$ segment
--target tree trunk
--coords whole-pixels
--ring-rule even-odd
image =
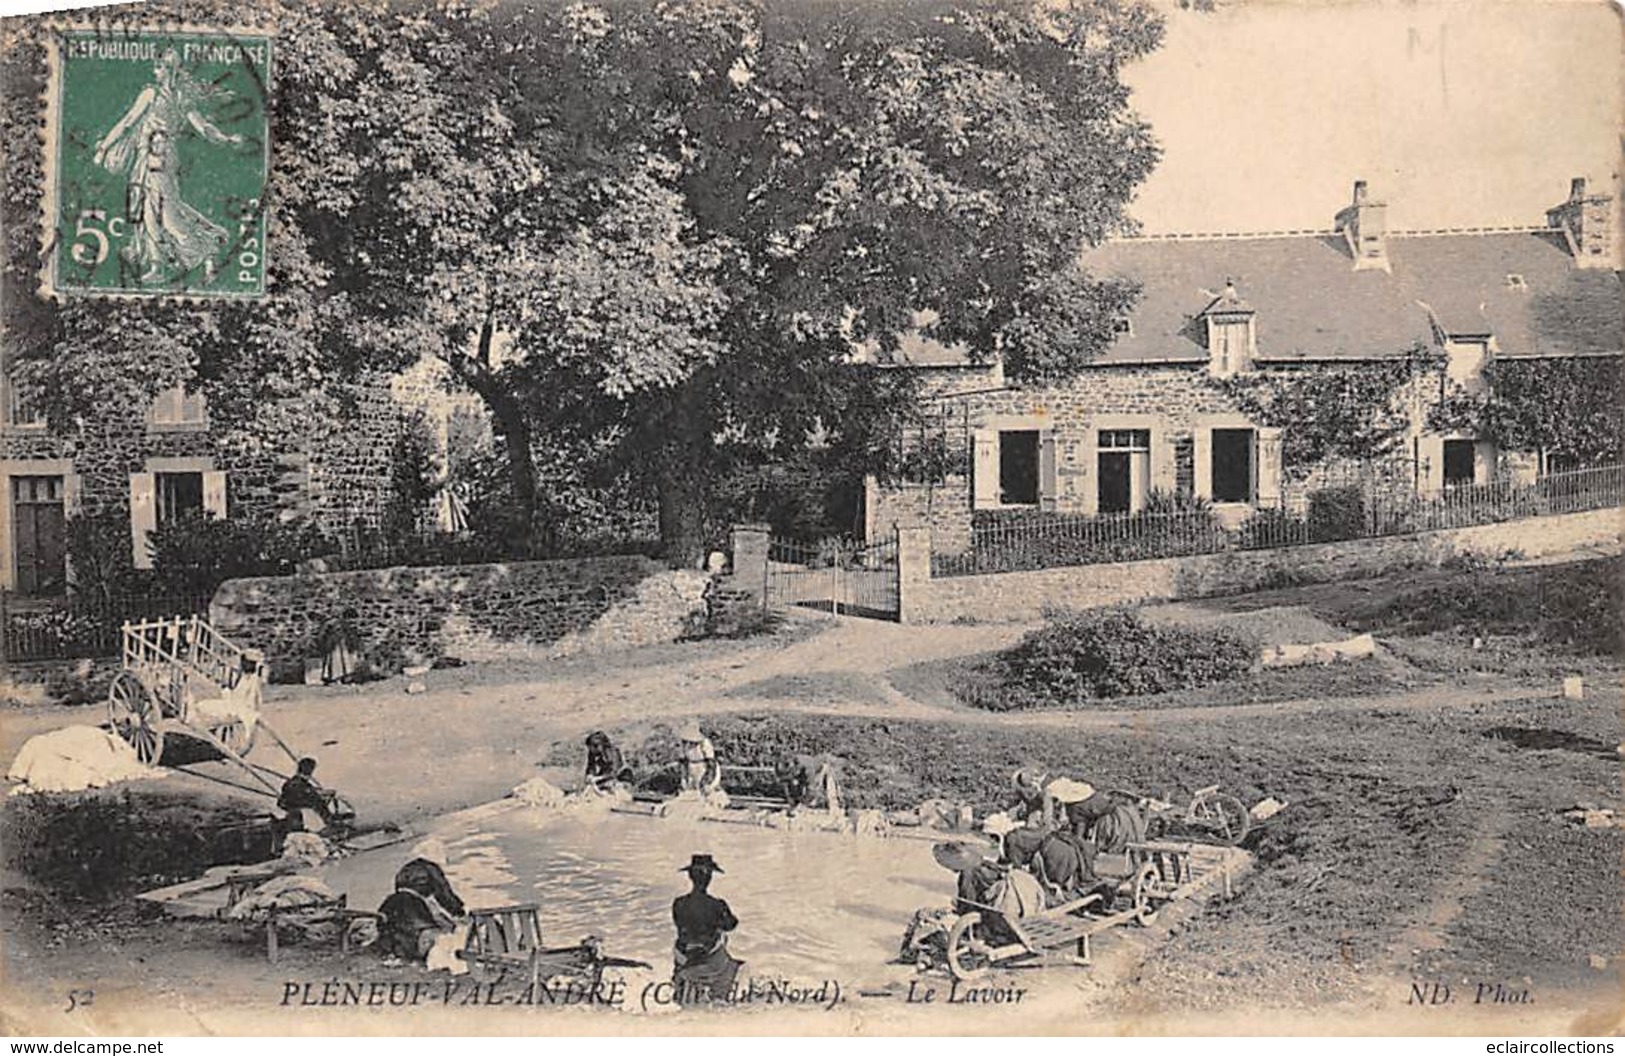
[[[484,400],[493,414],[496,432],[502,437],[508,464],[512,511],[516,528],[526,533],[523,542],[527,551],[538,542],[546,544],[546,540],[536,540],[538,504],[535,464],[531,446],[532,437],[530,426],[518,401],[504,393],[484,395]]]
[[[456,375],[480,397],[493,417],[495,433],[501,437],[507,457],[510,483],[510,508],[514,530],[522,535],[518,541],[528,555],[539,545],[550,552],[556,541],[551,531],[538,538],[538,497],[535,462],[532,452],[532,430],[521,401],[503,385],[491,369],[491,351],[494,338],[494,322],[489,310],[481,327],[474,357],[454,356],[447,360]]]
[[[663,554],[674,566],[699,569],[704,565],[706,542],[706,484],[703,466],[685,450],[662,452],[656,476],[659,527]]]

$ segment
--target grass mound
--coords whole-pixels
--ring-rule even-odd
[[[1257,654],[1253,642],[1223,627],[1191,627],[1145,621],[1135,610],[1119,608],[1093,611],[1057,618],[986,662],[959,690],[960,698],[972,706],[998,711],[1064,707],[1087,701],[1148,695],[1199,688],[1241,677],[1251,670]]]
[[[1381,634],[1419,636],[1440,633],[1513,636],[1573,655],[1625,657],[1625,558],[1612,557],[1566,564],[1517,569],[1475,569],[1389,596],[1341,615],[1344,622],[1356,628]]]
[[[270,856],[272,832],[262,811],[236,800],[175,793],[105,789],[74,793],[40,793],[8,797],[0,811],[0,840],[7,869],[23,874],[57,898],[69,902],[99,902],[194,877],[213,865],[260,861]]]

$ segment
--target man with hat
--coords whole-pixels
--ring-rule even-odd
[[[679,737],[683,744],[682,789],[699,791],[704,796],[721,789],[721,771],[712,742],[706,737],[696,721],[691,720],[679,730]]]
[[[725,901],[710,894],[708,888],[713,876],[724,872],[710,854],[693,854],[689,864],[681,870],[687,874],[692,884],[691,892],[674,900],[672,914],[677,933],[674,954],[673,986],[677,1003],[688,1004],[726,999],[732,990],[737,972],[743,963],[733,958],[727,948],[727,934],[737,927],[738,921]]]

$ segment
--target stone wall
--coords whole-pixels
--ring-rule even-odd
[[[1045,505],[1063,513],[1095,514],[1098,497],[1097,433],[1103,429],[1136,429],[1150,432],[1148,489],[1186,495],[1208,491],[1202,470],[1207,429],[1261,427],[1209,377],[1204,363],[1100,365],[1061,385],[987,385],[981,375],[966,374],[957,387],[936,376],[922,379],[931,400],[927,414],[939,416],[953,449],[968,448],[979,431],[1039,430],[1054,439],[1055,469]],[[1257,473],[1263,504],[1273,504],[1276,487],[1283,489],[1285,500],[1300,508],[1306,491],[1360,481],[1372,486],[1411,487],[1436,477],[1442,455],[1435,441],[1414,452],[1410,447],[1379,465],[1338,461],[1314,466],[1282,467],[1279,439],[1260,449]],[[900,494],[912,485],[881,487],[878,504],[895,501],[906,506],[918,500]],[[943,539],[950,514],[933,511],[932,520]],[[968,518],[971,505],[969,480],[962,478],[964,516]],[[1423,387],[1436,400],[1437,380]]]
[[[0,707],[34,706],[48,704],[70,705],[104,703],[107,698],[108,687],[122,666],[118,658],[97,658],[0,664]]]
[[[586,559],[450,567],[400,568],[229,581],[221,586],[210,607],[211,619],[222,633],[242,645],[264,649],[278,679],[300,677],[306,658],[316,655],[325,628],[348,613],[361,638],[361,655],[385,674],[444,655],[473,660],[605,650],[678,639],[690,614],[704,611],[705,574],[694,572],[670,573],[653,560],[635,555]]]
[[[971,546],[970,483],[965,476],[951,476],[938,484],[902,484],[881,486],[872,477],[865,481],[865,524],[867,541],[872,543],[891,536],[894,530],[903,527],[923,525],[932,528],[934,545],[940,552],[963,552]]]
[[[1408,568],[1437,566],[1450,558],[1471,555],[1494,559],[1515,551],[1531,558],[1620,545],[1623,511],[1608,509],[1403,536],[1113,564],[1103,564],[978,576],[930,578],[928,534],[903,533],[900,559],[903,620],[914,624],[957,620],[1022,621],[1038,620],[1048,608],[1091,608],[1117,604],[1221,596],[1287,584],[1367,578]]]

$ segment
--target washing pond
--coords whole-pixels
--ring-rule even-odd
[[[892,964],[903,931],[915,908],[945,904],[952,897],[953,877],[934,862],[927,839],[876,839],[820,832],[788,831],[726,821],[660,819],[615,813],[556,813],[521,806],[470,819],[445,821],[428,834],[444,847],[448,879],[472,908],[531,901],[540,905],[545,942],[567,946],[590,934],[602,937],[606,953],[645,961],[669,972],[672,940],[671,901],[689,888],[682,868],[694,853],[711,853],[727,872],[713,881],[712,892],[727,900],[741,922],[729,949],[747,964],[740,978],[785,979],[798,984],[838,978],[843,988],[883,985],[907,976],[910,970]],[[338,861],[324,872],[326,881],[358,907],[375,908],[390,891],[395,870],[412,856],[410,843]]]

